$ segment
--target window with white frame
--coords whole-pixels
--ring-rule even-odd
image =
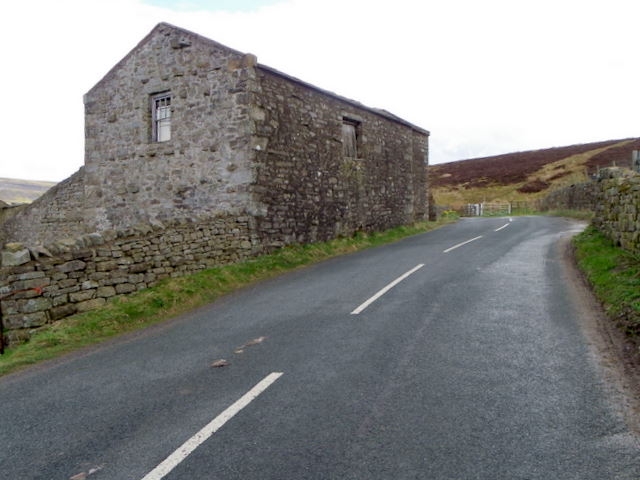
[[[155,142],[163,142],[171,139],[171,97],[170,93],[166,92],[161,94],[155,95],[152,98],[152,140]]]

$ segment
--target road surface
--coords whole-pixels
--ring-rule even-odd
[[[558,217],[466,218],[458,223],[390,245],[336,258],[248,288],[170,322],[0,380],[0,479],[78,480],[301,479],[526,479],[599,480],[640,478],[639,438],[628,428],[584,337],[578,305],[563,269],[559,241],[581,229],[576,223]],[[224,359],[229,365],[215,368],[212,363]]]

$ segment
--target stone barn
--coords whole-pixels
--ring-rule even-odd
[[[80,170],[1,224],[0,313],[5,333],[4,343],[24,342],[38,328],[76,313],[98,308],[112,298],[152,286],[161,280],[244,259],[286,244],[323,240],[360,231],[375,231],[424,219],[427,212],[426,169],[429,133],[383,110],[374,109],[323,90],[258,63],[255,56],[236,51],[182,29],[161,22],[85,96],[86,144],[85,164]]]
[[[159,223],[178,218],[194,219],[219,215],[250,216],[250,228],[263,247],[322,240],[359,231],[379,230],[423,219],[427,211],[426,170],[429,132],[380,109],[371,108],[319,88],[259,63],[254,55],[242,53],[183,29],[161,22],[84,96],[86,149],[84,167],[3,225],[0,232],[0,241],[45,244],[95,232],[125,229],[140,223]]]

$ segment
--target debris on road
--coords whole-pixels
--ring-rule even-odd
[[[230,363],[224,359],[220,359],[211,363],[210,367],[219,368],[224,367],[230,365]]]
[[[267,337],[263,336],[250,340],[250,341],[239,347],[234,350],[234,354],[240,354],[244,353],[245,348],[259,344],[263,342]]]
[[[263,342],[266,338],[267,337],[262,336],[252,340],[244,345],[246,347],[256,345]]]
[[[103,469],[104,465],[100,465],[89,469],[88,472],[84,472],[84,471],[70,477],[69,480],[84,480],[89,476]]]
[[[262,343],[266,338],[265,336],[261,336],[261,337],[256,338],[246,343],[241,347],[239,347],[239,349],[243,349],[247,347],[256,345]]]

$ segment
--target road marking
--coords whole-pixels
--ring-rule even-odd
[[[266,377],[257,384],[248,392],[209,423],[170,455],[166,459],[150,472],[141,480],[159,480],[164,477],[180,463],[186,458],[200,445],[209,438],[229,420],[261,394],[283,374],[282,372],[273,372]]]
[[[513,222],[513,219],[511,218],[509,218],[509,222]]]
[[[482,234],[481,236],[476,237],[461,243],[453,246],[443,251],[443,253],[447,253],[462,246],[481,238],[483,238]]]
[[[396,279],[380,290],[374,295],[367,300],[350,313],[353,315],[356,315],[360,313],[376,300],[386,293],[392,288],[399,283],[418,270],[424,266],[424,264],[420,264],[415,267]]]
[[[509,226],[511,224],[509,223],[506,224],[494,230],[496,232],[497,232]]]

